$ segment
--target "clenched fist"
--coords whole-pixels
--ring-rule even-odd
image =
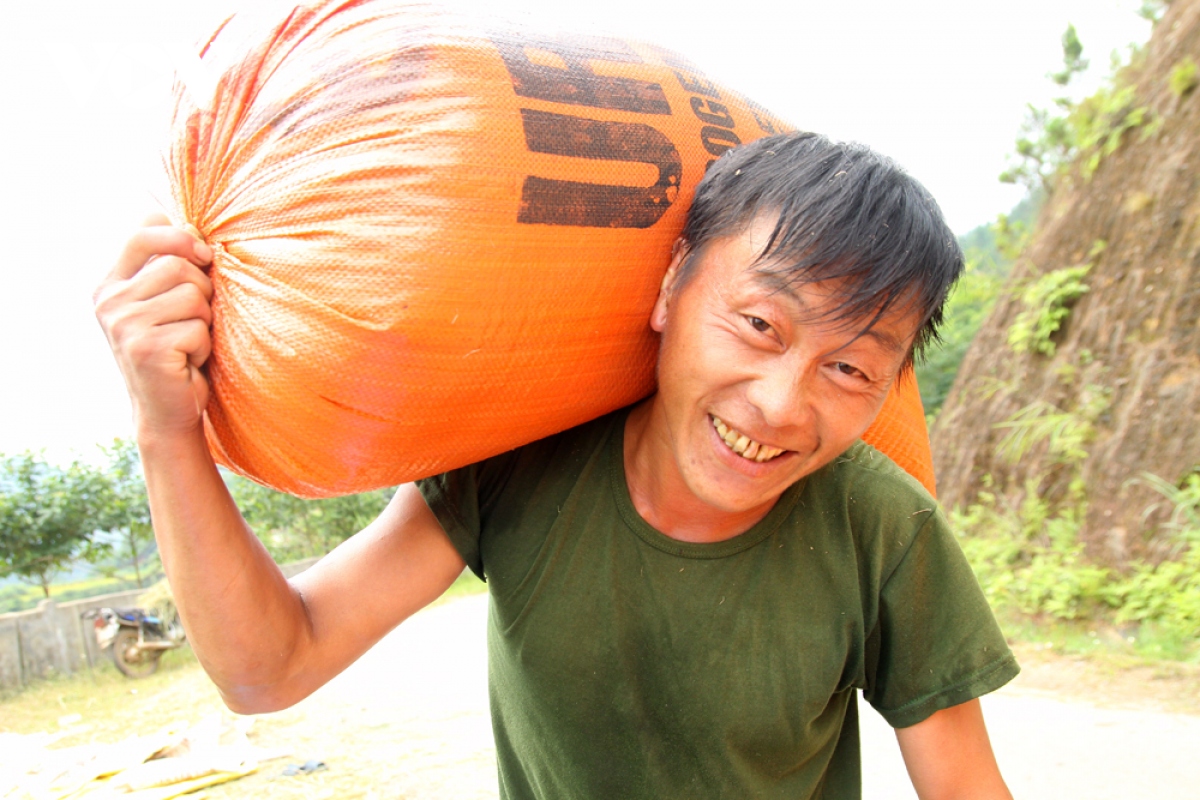
[[[94,293],[95,312],[114,353],[132,401],[136,429],[139,437],[194,432],[200,425],[210,390],[201,369],[211,352],[212,282],[201,268],[211,263],[212,249],[189,232],[170,226],[166,217],[154,217],[129,239],[115,266]]]

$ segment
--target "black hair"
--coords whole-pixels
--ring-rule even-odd
[[[963,253],[929,192],[891,160],[859,144],[837,143],[815,133],[798,132],[763,138],[731,150],[712,164],[697,188],[682,236],[688,249],[679,278],[688,278],[689,264],[711,241],[743,233],[758,218],[776,216],[775,226],[756,264],[790,284],[838,281],[841,286],[835,307],[826,315],[830,320],[852,322],[868,319],[867,329],[892,310],[916,311],[920,324],[904,367],[909,368],[938,337],[946,296],[963,269]]]

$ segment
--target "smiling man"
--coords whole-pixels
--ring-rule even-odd
[[[232,709],[249,712],[282,708],[308,695],[449,585],[465,565],[489,580],[489,682],[503,798],[856,798],[861,795],[856,696],[859,689],[894,727],[914,785],[922,798],[1007,798],[976,698],[1011,679],[1018,669],[941,514],[919,484],[859,438],[937,327],[946,293],[962,269],[962,255],[928,193],[883,157],[810,134],[792,134],[738,148],[715,163],[702,183],[648,324],[661,334],[658,392],[638,405],[487,461],[400,488],[381,518],[289,585],[245,525],[212,464],[200,423],[207,387],[198,369],[207,357],[210,285],[200,268],[211,254],[180,231],[154,226],[136,234],[97,297],[97,311],[129,385],[162,556],[194,648]]]

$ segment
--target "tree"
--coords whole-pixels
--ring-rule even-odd
[[[100,471],[77,461],[64,468],[50,464],[30,452],[0,459],[0,576],[16,575],[37,583],[48,599],[51,576],[77,556],[94,548],[93,538],[100,525],[101,510],[107,483]]]
[[[109,447],[103,449],[110,462],[104,477],[106,484],[100,526],[110,532],[133,567],[138,588],[143,588],[141,553],[154,537],[145,485],[141,470],[140,458],[135,444],[129,440],[118,439]]]
[[[1054,83],[1061,86],[1067,86],[1076,75],[1086,71],[1090,62],[1082,57],[1083,48],[1073,24],[1069,24],[1061,39],[1063,55],[1063,69],[1049,76]]]
[[[980,267],[980,262],[968,255],[966,270],[947,300],[944,311],[945,321],[940,331],[940,345],[930,349],[916,370],[922,400],[927,416],[936,416],[950,391],[960,364],[973,338],[997,299],[1003,284],[1003,277]]]
[[[1068,97],[1059,97],[1054,100],[1058,112],[1029,105],[1021,134],[1016,143],[1017,163],[1005,170],[998,179],[1003,182],[1023,185],[1032,193],[1051,191],[1055,177],[1063,166],[1070,162],[1077,149],[1075,125],[1072,119],[1076,104]],[[1082,58],[1083,48],[1073,25],[1069,25],[1062,37],[1063,69],[1048,76],[1056,85],[1065,87],[1089,66],[1088,60]]]
[[[250,525],[277,562],[322,555],[361,529],[380,514],[392,493],[384,490],[321,500],[306,500],[267,488],[235,475],[226,475],[226,482],[236,503]]]

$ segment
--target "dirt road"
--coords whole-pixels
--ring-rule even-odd
[[[486,596],[473,596],[427,610],[405,624],[340,677],[297,708],[264,723],[260,736],[293,742],[298,754],[327,758],[331,776],[346,769],[359,772],[364,796],[423,798],[496,798],[494,765],[487,709],[485,662]],[[1077,701],[1064,701],[1032,685],[1052,680],[1038,671],[1067,669],[1050,664],[1028,670],[1031,676],[983,700],[995,748],[1015,797],[1027,800],[1060,800],[1064,798],[1190,800],[1200,797],[1200,716],[1159,711],[1101,708]],[[863,716],[865,798],[895,800],[914,798],[890,729],[866,706]]]
[[[497,797],[494,756],[487,707],[485,648],[486,595],[455,599],[416,615],[329,685],[292,709],[256,718],[250,738],[258,745],[290,752],[286,760],[265,761],[257,774],[206,790],[206,800],[259,797],[275,800],[385,800],[491,800]],[[1022,800],[1111,799],[1197,800],[1200,789],[1200,666],[1165,664],[1116,669],[1106,662],[1058,656],[1045,646],[1024,646],[1017,652],[1025,670],[1012,685],[983,700],[995,748],[1014,795]],[[47,684],[0,706],[0,731],[32,735],[61,726],[56,747],[121,741],[133,734],[149,734],[166,726],[178,731],[224,710],[214,687],[193,660],[139,683],[116,676]],[[863,708],[864,787],[867,800],[912,800],[913,796],[892,732],[871,709]],[[285,766],[321,761],[327,766],[309,774],[283,775]],[[0,796],[4,791],[4,758],[0,757]]]

